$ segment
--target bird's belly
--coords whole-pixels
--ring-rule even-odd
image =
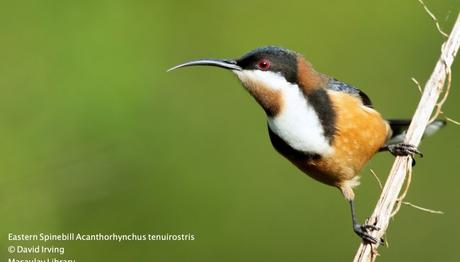
[[[300,169],[313,178],[328,185],[338,186],[347,181],[352,180],[369,160],[384,144],[389,130],[388,125],[378,112],[370,108],[363,106],[359,100],[349,95],[333,91],[329,94],[336,109],[336,131],[333,137],[330,154],[303,154],[291,147],[289,147],[289,143],[282,144],[283,137],[273,138],[273,134],[270,134],[273,146],[284,156]]]

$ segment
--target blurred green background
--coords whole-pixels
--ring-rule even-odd
[[[278,45],[303,53],[317,69],[363,89],[373,100],[377,109],[389,118],[406,117],[412,115],[420,95],[410,78],[415,76],[422,84],[427,80],[439,55],[442,38],[429,17],[417,1],[207,1],[1,1],[0,7],[0,260],[7,258],[7,233],[71,232],[90,233],[193,233],[196,241],[130,242],[54,242],[55,246],[67,247],[64,257],[81,261],[325,261],[350,261],[360,241],[352,232],[348,206],[338,190],[318,183],[304,175],[273,150],[268,139],[264,113],[228,71],[210,68],[192,68],[166,74],[168,67],[195,58],[233,58],[261,45]],[[460,148],[459,127],[451,124],[436,136],[426,140],[420,149],[426,154],[416,166],[410,191],[406,200],[422,206],[444,211],[446,215],[433,215],[405,206],[391,223],[387,236],[390,248],[381,248],[379,261],[454,261],[458,258],[456,241],[460,232],[459,173],[454,166]],[[356,190],[358,214],[361,221],[371,213],[380,191],[368,168],[373,168],[383,181],[394,159],[388,153],[375,157],[362,172],[362,185]],[[449,32],[460,9],[458,0],[425,1],[439,19],[442,27]],[[454,64],[452,92],[444,108],[448,116],[460,120],[460,74],[458,61]]]

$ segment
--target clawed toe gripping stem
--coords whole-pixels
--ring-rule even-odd
[[[423,154],[417,149],[417,147],[411,144],[401,143],[397,143],[399,144],[394,144],[388,145],[382,148],[380,151],[389,151],[392,155],[397,156],[409,156],[413,159],[412,165],[415,166],[416,162],[414,156],[417,155],[423,158]]]
[[[364,224],[359,224],[357,221],[354,205],[354,201],[350,199],[349,203],[350,203],[352,219],[354,233],[355,232],[364,242],[374,244],[381,244],[385,243],[383,238],[377,239],[374,237],[370,235],[370,232],[381,229],[375,225],[377,224],[369,224],[367,219]]]
[[[377,227],[374,225],[366,224],[360,225],[362,224],[355,223],[353,226],[354,232],[364,241],[373,244],[378,244],[376,243],[383,244],[384,244],[384,240],[385,239],[381,238],[378,240],[374,237],[370,235],[370,231],[371,232],[375,230],[379,230],[381,229]]]

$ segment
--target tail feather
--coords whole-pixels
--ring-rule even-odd
[[[392,120],[387,120],[390,126],[392,131],[392,135],[388,140],[385,145],[395,144],[403,142],[406,133],[409,126],[411,122],[411,120],[407,119],[390,119]],[[423,136],[424,137],[433,135],[435,133],[444,126],[446,125],[446,121],[439,119],[437,119],[428,125],[425,130]]]

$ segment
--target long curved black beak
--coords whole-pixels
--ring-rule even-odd
[[[232,70],[237,70],[239,71],[243,69],[239,66],[238,66],[236,61],[232,60],[214,59],[199,59],[201,60],[196,60],[177,65],[173,67],[166,71],[168,72],[179,68],[191,66],[212,66],[219,67]]]

